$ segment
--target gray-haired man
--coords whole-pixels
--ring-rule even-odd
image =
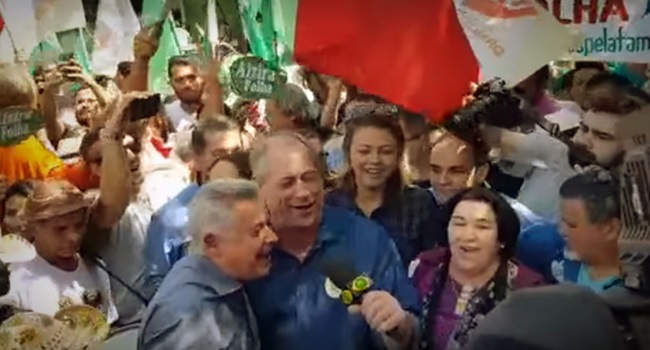
[[[240,282],[260,278],[269,272],[271,248],[277,237],[267,224],[266,210],[258,199],[257,186],[252,182],[240,180],[218,180],[202,187],[191,203],[187,231],[191,236],[190,255],[176,263],[148,307],[141,326],[137,348],[142,350],[185,349],[259,349],[255,320]]]

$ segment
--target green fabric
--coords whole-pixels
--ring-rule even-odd
[[[174,92],[169,84],[167,73],[167,64],[169,59],[174,56],[180,55],[182,52],[175,34],[174,25],[170,19],[166,19],[163,28],[159,43],[159,47],[156,53],[152,58],[150,62],[149,77],[149,90],[163,94],[170,94]],[[163,10],[165,1],[161,0],[144,0],[142,10],[142,16],[144,25],[150,25],[161,19],[160,16]]]
[[[273,21],[276,33],[278,45],[278,54],[280,57],[280,63],[283,65],[290,65],[294,63],[293,59],[293,55],[295,44],[295,32],[298,7],[298,0],[283,0],[274,3],[273,10]]]
[[[230,32],[231,39],[237,40],[239,45],[238,49],[243,52],[246,46],[244,33],[240,16],[237,0],[217,0],[217,14],[219,23],[227,24]],[[206,17],[207,0],[184,0],[183,3],[185,15],[185,26],[189,31],[195,42],[200,42],[202,35],[198,28],[204,28]]]
[[[77,36],[75,41],[74,52],[74,56],[75,58],[81,66],[84,72],[88,74],[92,74],[92,66],[86,44],[86,40],[84,32],[80,31],[77,31]]]
[[[648,80],[648,78],[637,73],[629,69],[626,63],[609,63],[608,65],[610,69],[615,73],[625,78],[636,87],[642,88]]]
[[[269,63],[271,67],[278,68],[280,63],[278,58],[274,41],[276,40],[275,29],[273,21],[273,2],[262,0],[242,0],[240,3],[240,11],[245,33],[249,42],[251,51],[254,55],[263,59]]]
[[[30,55],[30,70],[33,74],[35,68],[43,64],[50,63],[54,63],[58,61],[59,56],[63,51],[56,35],[52,35],[45,40],[39,43],[32,51]]]

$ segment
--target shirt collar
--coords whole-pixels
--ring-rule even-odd
[[[210,261],[207,257],[199,255],[187,255],[188,262],[195,274],[189,279],[193,282],[206,286],[214,290],[217,294],[221,296],[230,294],[242,288],[241,283],[224,274],[219,267]]]
[[[314,247],[315,249],[320,247],[326,244],[334,242],[339,240],[341,235],[341,228],[346,225],[342,221],[340,216],[336,215],[334,208],[325,205],[323,208],[323,212],[321,222],[321,224]]]

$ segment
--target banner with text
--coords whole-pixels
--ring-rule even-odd
[[[570,49],[579,42],[579,38],[568,28],[558,23],[553,16],[546,11],[533,0],[502,1],[494,0],[454,0],[459,20],[480,65],[482,81],[497,77],[501,78],[511,85],[518,83],[548,62],[567,55]]]
[[[650,63],[650,0],[536,0],[544,7],[561,23],[580,32],[583,38],[579,46],[573,49],[571,53],[573,59],[580,60],[593,60]]]

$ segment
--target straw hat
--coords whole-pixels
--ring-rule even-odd
[[[26,202],[25,207],[24,215],[28,222],[43,220],[64,215],[83,209],[87,209],[92,204],[92,200],[84,196],[82,192],[68,181],[62,180],[48,180],[44,181],[39,181],[35,182],[33,192]]]
[[[33,245],[21,236],[14,234],[8,234],[0,237],[0,261],[4,263],[17,263],[29,261],[35,257],[36,253]]]
[[[96,349],[107,336],[109,331],[109,326],[104,315],[97,309],[87,306],[75,306],[60,311],[53,317],[47,315],[31,312],[19,313],[6,320],[0,327],[0,344],[7,350],[71,350]]]

